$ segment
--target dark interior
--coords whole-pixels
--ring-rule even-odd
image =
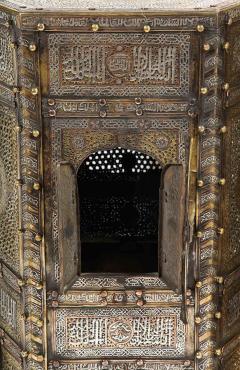
[[[98,151],[87,158],[80,167],[78,173],[78,182],[80,205],[81,264],[81,273],[149,273],[158,272],[158,231],[159,209],[159,191],[161,175],[161,169],[156,161],[150,157],[139,152],[118,148],[111,150]]]

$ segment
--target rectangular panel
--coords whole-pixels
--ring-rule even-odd
[[[50,79],[49,84],[50,94],[59,95],[72,94],[90,97],[91,96],[155,96],[163,95],[176,96],[188,96],[190,83],[190,34],[184,33],[138,34],[102,34],[49,34],[48,39],[48,46],[50,70]]]
[[[78,358],[98,358],[103,356],[131,357],[135,356],[154,357],[179,357],[184,356],[185,350],[185,330],[183,322],[180,319],[181,307],[172,307],[170,308],[134,308],[130,309],[122,308],[72,309],[58,309],[53,312],[53,331],[55,334],[54,353],[63,357]]]
[[[96,360],[74,361],[60,361],[59,364],[58,370],[103,370],[104,366],[113,370],[142,370],[140,369],[149,370],[194,370],[194,362],[188,361],[170,360],[172,361],[164,360],[131,360],[125,359],[121,360],[112,360],[106,361]],[[49,365],[49,370],[54,370],[53,361]]]

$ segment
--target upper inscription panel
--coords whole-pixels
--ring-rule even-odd
[[[120,0],[106,0],[102,1],[96,0],[90,0],[86,2],[79,0],[9,0],[1,0],[0,4],[11,6],[27,10],[35,9],[40,10],[40,8],[47,9],[52,9],[85,10],[90,8],[107,10],[118,9],[140,10],[142,9],[171,10],[199,10],[211,8],[212,9],[236,4],[240,1],[232,0],[158,0]]]
[[[159,96],[188,96],[189,92],[190,80],[189,72],[190,64],[190,34],[184,33],[138,34],[111,34],[49,34],[48,39],[50,74],[49,89],[51,95],[63,95],[72,94],[83,97],[98,96],[146,96],[150,97]]]

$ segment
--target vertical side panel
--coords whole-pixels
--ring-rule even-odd
[[[171,165],[164,171],[161,189],[161,193],[160,197],[162,205],[162,220],[160,230],[161,257],[160,268],[162,278],[166,281],[169,286],[175,290],[180,290],[182,283],[182,260],[184,213],[185,180],[183,166],[177,165]]]
[[[80,244],[79,231],[80,225],[79,221],[78,200],[76,175],[73,168],[68,162],[62,162],[57,166],[58,189],[59,224],[60,244],[60,287],[63,292],[67,290],[78,274],[79,266],[79,252]]]

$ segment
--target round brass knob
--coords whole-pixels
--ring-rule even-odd
[[[223,85],[223,89],[224,91],[228,91],[230,87],[229,83],[224,83]]]
[[[203,48],[204,51],[210,51],[211,47],[212,46],[208,43],[204,43]]]
[[[198,180],[197,183],[198,187],[203,187],[204,185],[204,184],[203,180]]]
[[[204,234],[200,231],[198,231],[196,235],[198,237],[196,238],[201,238],[203,235]]]
[[[220,227],[217,229],[217,231],[219,235],[223,235],[224,233],[224,228]]]
[[[36,182],[33,184],[33,189],[37,191],[40,190],[41,186],[40,187],[40,183]]]
[[[97,24],[92,24],[92,26],[91,27],[93,32],[97,32],[99,29],[99,25]]]
[[[229,42],[225,42],[223,45],[223,49],[227,51],[228,51],[230,47],[230,43]]]
[[[144,25],[144,28],[143,29],[145,33],[149,33],[151,31],[151,27],[148,25]]]
[[[201,322],[201,318],[199,317],[195,317],[195,322],[196,324],[200,324]]]
[[[205,129],[205,127],[201,125],[199,126],[198,127],[198,132],[200,133],[204,133]]]
[[[197,31],[201,33],[205,30],[205,29],[204,25],[200,24],[198,25],[197,26]]]
[[[221,178],[220,180],[219,178],[219,183],[222,187],[223,186],[226,184],[226,179],[225,178]]]
[[[198,282],[197,281],[195,285],[196,287],[197,288],[201,288],[203,284],[201,283],[203,282],[199,281]]]
[[[202,359],[203,356],[201,351],[197,351],[196,354],[196,358],[198,359]]]
[[[202,87],[200,90],[200,91],[202,95],[206,95],[208,92],[208,88],[206,87]]]
[[[221,356],[222,354],[222,350],[223,349],[219,348],[215,350],[215,353],[217,356]]]
[[[44,31],[45,29],[45,25],[42,23],[38,23],[37,26],[37,30],[40,31]]]
[[[217,276],[216,275],[215,280],[218,282],[216,283],[223,284],[224,280],[225,279],[221,276]]]
[[[42,235],[40,234],[36,234],[35,239],[37,242],[43,241],[42,240]]]
[[[38,93],[38,88],[36,87],[32,88],[31,91],[32,95],[36,96]]]
[[[29,45],[29,49],[31,52],[35,52],[37,48],[36,44],[32,43],[30,44]]]
[[[32,133],[33,137],[37,138],[38,136],[39,138],[40,134],[39,130],[33,130]]]
[[[48,105],[50,106],[54,106],[55,104],[55,100],[53,99],[48,99]]]
[[[215,318],[218,319],[220,319],[222,315],[221,316],[221,312],[216,312],[215,314]]]
[[[226,133],[227,131],[227,127],[226,126],[222,126],[220,129],[221,134],[222,133]]]

